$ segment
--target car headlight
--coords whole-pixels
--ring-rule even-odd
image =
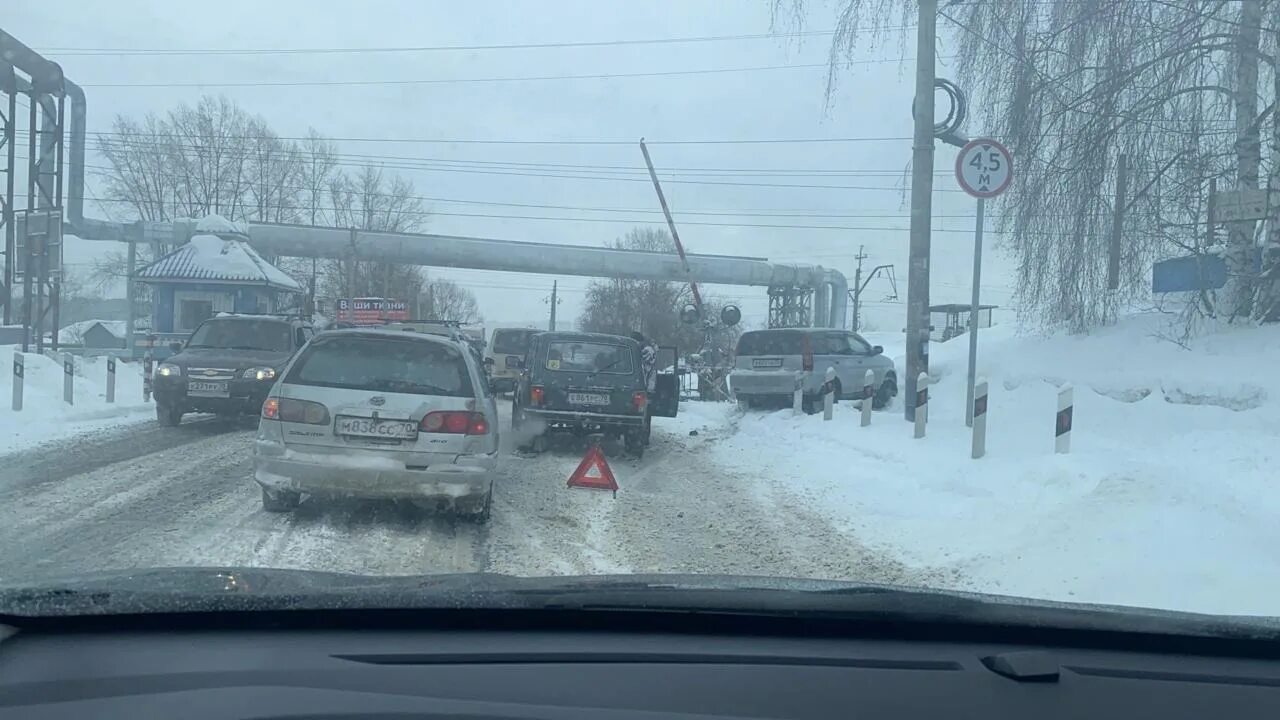
[[[161,363],[156,370],[156,374],[164,377],[179,376],[182,374],[182,370],[179,365],[168,363]]]
[[[270,367],[258,367],[247,369],[243,374],[243,378],[262,381],[275,379],[277,374],[275,369]]]

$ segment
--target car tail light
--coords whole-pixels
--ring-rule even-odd
[[[541,386],[532,386],[530,389],[530,404],[534,406],[541,406],[544,402],[544,388]]]
[[[279,399],[272,397],[265,400],[262,409],[262,417],[268,419],[278,419],[279,415]]]
[[[637,391],[633,393],[632,400],[633,409],[638,412],[644,412],[648,399],[647,393],[643,391]]]
[[[284,398],[279,400],[278,414],[281,421],[286,422],[303,424],[322,425],[328,424],[330,420],[328,409],[322,403]]]
[[[479,413],[463,411],[438,411],[429,413],[424,417],[420,424],[420,429],[425,432],[433,433],[479,435],[489,434],[489,424],[483,413]]]
[[[805,371],[812,371],[814,366],[814,359],[810,337],[806,334],[802,339],[803,346],[802,351],[802,369]]]

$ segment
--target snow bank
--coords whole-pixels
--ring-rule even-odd
[[[847,403],[839,407],[833,422],[783,411],[742,414],[726,405],[683,403],[684,424],[710,426],[726,436],[710,446],[721,466],[759,477],[758,492],[802,500],[866,545],[884,550],[956,588],[1063,600],[1148,606],[1217,613],[1280,614],[1280,496],[1272,480],[1280,459],[1280,380],[1269,366],[1280,353],[1280,328],[1230,328],[1195,341],[1188,349],[1154,339],[1162,320],[1144,315],[1088,337],[1021,338],[997,327],[980,335],[980,373],[991,379],[988,456],[976,461],[969,458],[970,433],[963,423],[967,340],[934,345],[931,369],[939,379],[931,391],[928,438],[914,441],[898,400],[890,411],[876,413],[872,428],[860,428],[856,411]],[[1053,455],[1053,417],[1058,386],[1068,381],[1076,387],[1075,428],[1070,455]]]
[[[11,369],[15,346],[0,346],[0,359],[5,369],[0,380],[0,454],[11,452],[46,441],[102,427],[143,420],[153,416],[153,405],[142,401],[142,371],[140,362],[117,362],[116,402],[108,405],[105,400],[107,361],[105,357],[75,358],[74,406],[63,402],[64,371],[60,360],[32,353],[24,354],[24,402],[22,411],[14,412],[11,405],[13,376]]]

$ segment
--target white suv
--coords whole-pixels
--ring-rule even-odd
[[[499,450],[496,405],[478,358],[462,342],[424,333],[379,329],[348,329],[322,333],[313,338],[285,369],[263,405],[254,451],[255,478],[261,487],[263,507],[270,512],[285,512],[299,505],[301,495],[399,499],[450,509],[482,521],[488,518]]]

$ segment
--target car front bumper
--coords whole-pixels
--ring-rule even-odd
[[[228,397],[190,396],[187,391],[187,376],[155,376],[152,392],[157,403],[165,406],[182,408],[183,412],[200,412],[258,414],[273,385],[273,381],[269,380],[260,381],[256,380],[235,379],[228,381]]]
[[[329,454],[313,454],[285,451],[279,456],[281,445],[259,441],[254,460],[255,481],[271,490],[284,490],[316,495],[373,499],[428,500],[470,505],[487,495],[495,473],[496,455],[461,457],[457,463],[433,463],[422,469],[410,469],[387,462],[385,458],[371,455],[366,466],[361,466],[362,455],[344,454],[341,459]]]

